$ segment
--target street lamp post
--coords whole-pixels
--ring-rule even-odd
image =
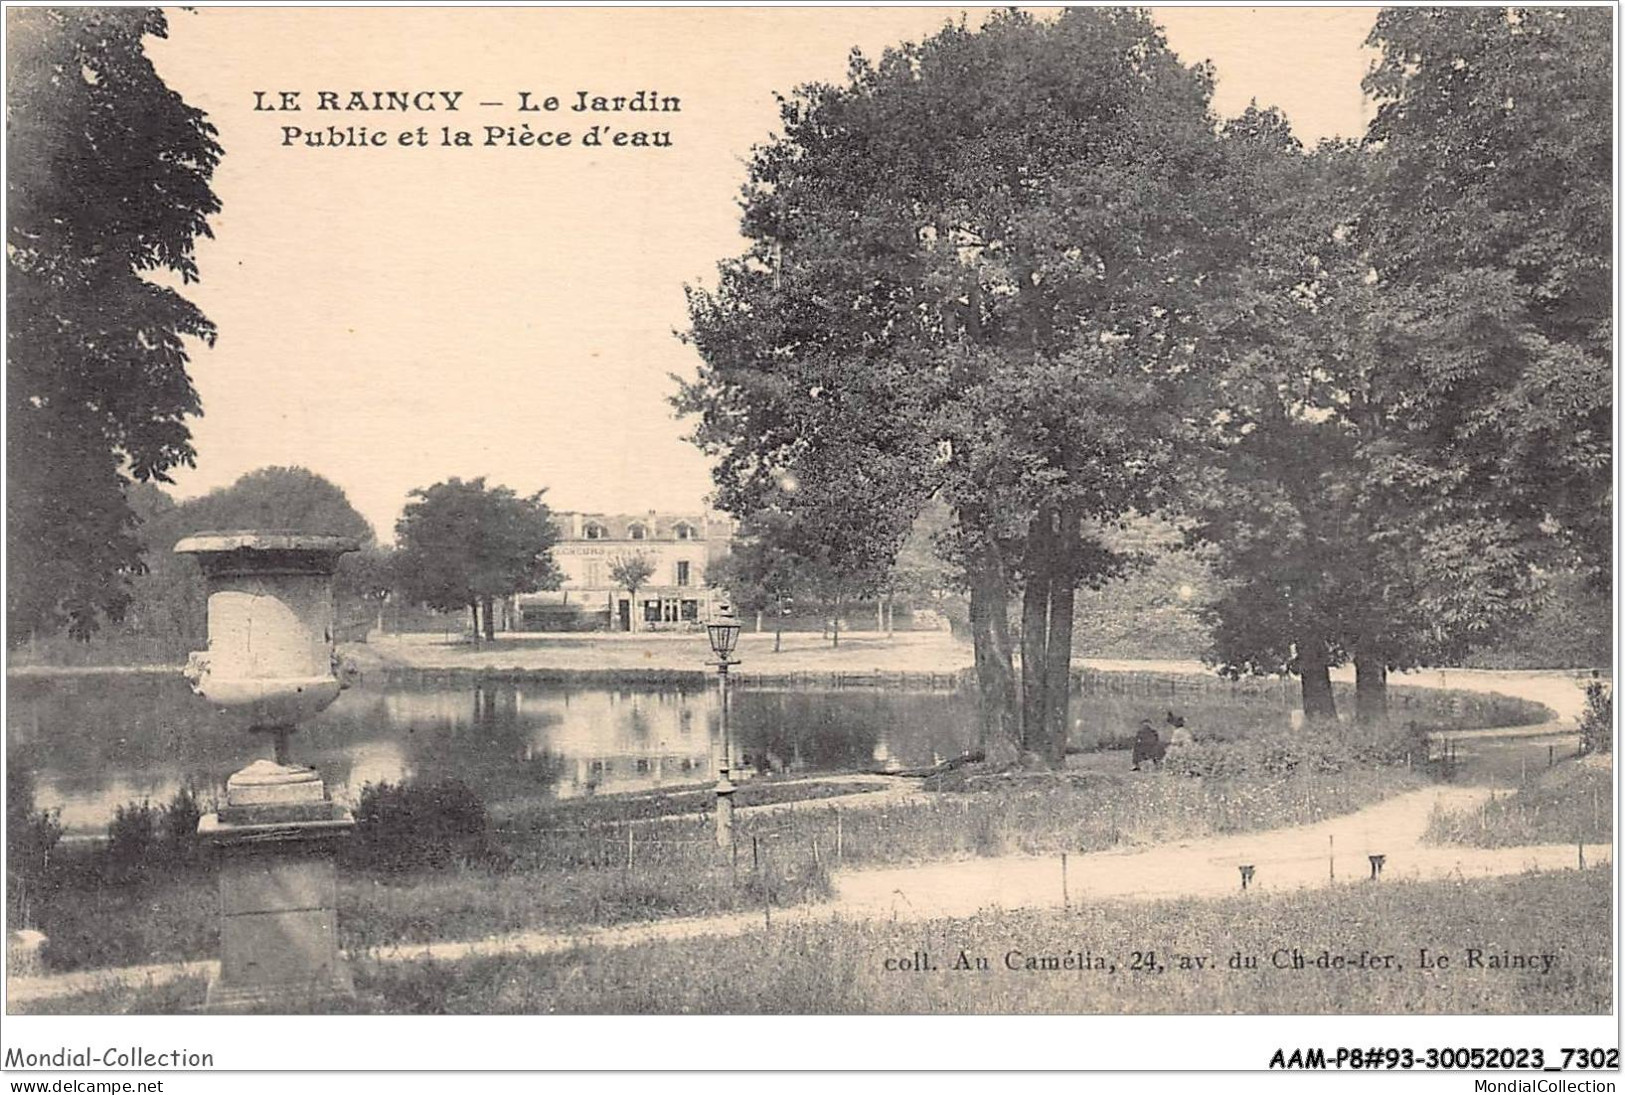
[[[721,733],[721,750],[718,781],[716,787],[716,828],[718,845],[726,850],[733,847],[732,820],[734,786],[730,779],[731,754],[729,696],[729,667],[740,663],[730,657],[739,641],[740,625],[731,606],[724,602],[716,607],[706,625],[712,650],[717,660]]]

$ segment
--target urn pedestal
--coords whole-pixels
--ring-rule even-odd
[[[336,850],[355,825],[348,808],[331,801],[316,769],[291,762],[288,743],[298,721],[324,710],[345,686],[333,643],[332,578],[341,555],[358,547],[348,538],[287,533],[234,532],[197,535],[181,541],[174,550],[198,557],[208,587],[208,652],[193,654],[186,672],[195,692],[239,716],[245,730],[274,739],[273,758],[257,760],[228,779],[224,805],[200,820],[197,834],[215,850],[219,885],[221,969],[207,992],[206,1011],[309,1011],[334,998],[354,995],[337,943]]]

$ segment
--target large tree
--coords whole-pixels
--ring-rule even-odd
[[[788,544],[787,517],[775,511],[757,511],[740,525],[727,555],[706,570],[707,583],[726,591],[738,609],[757,613],[759,631],[762,615],[771,615],[775,632],[774,653],[781,651],[783,624],[799,596],[806,592],[803,563]]]
[[[1413,497],[1427,537],[1416,555],[1457,602],[1443,607],[1466,617],[1508,595],[1472,565],[1486,551],[1552,566],[1578,565],[1606,589],[1611,575],[1613,19],[1608,8],[1401,8],[1382,11],[1369,38],[1381,55],[1365,86],[1381,105],[1367,135],[1376,170],[1368,221],[1375,276],[1398,329],[1383,359],[1385,411],[1395,427],[1381,472]]]
[[[8,147],[7,456],[8,634],[13,642],[64,626],[84,638],[105,618],[118,619],[129,603],[128,577],[142,570],[141,544],[124,490],[133,481],[166,481],[169,469],[194,460],[186,418],[202,409],[187,372],[189,338],[212,342],[215,329],[197,308],[150,273],[195,282],[194,242],[220,207],[208,184],[221,154],[212,125],[161,81],[145,53],[144,38],[167,36],[167,19],[157,8],[8,9],[7,122]]]
[[[447,612],[467,605],[478,640],[483,609],[483,631],[487,641],[495,638],[494,601],[513,594],[557,587],[562,576],[550,554],[558,535],[549,509],[541,500],[543,491],[523,498],[507,487],[487,487],[482,477],[467,481],[456,478],[414,491],[397,525],[396,584],[408,598]]]
[[[1354,661],[1358,715],[1381,717],[1388,669],[1458,658],[1526,614],[1540,594],[1540,567],[1581,565],[1606,582],[1610,504],[1608,20],[1604,12],[1400,9],[1380,15],[1370,42],[1383,53],[1366,87],[1383,102],[1362,149],[1329,145],[1302,156],[1278,116],[1253,110],[1227,128],[1232,191],[1250,198],[1253,244],[1235,323],[1226,331],[1214,428],[1217,476],[1204,480],[1198,532],[1214,541],[1229,591],[1215,604],[1216,653],[1231,671],[1301,671],[1308,714],[1333,715],[1326,665]]]
[[[130,600],[123,619],[102,629],[92,641],[138,642],[135,654],[179,658],[205,641],[205,595],[194,563],[173,554],[173,545],[183,537],[205,531],[234,530],[286,530],[352,536],[360,541],[364,550],[341,558],[335,590],[335,601],[341,622],[359,622],[374,613],[379,594],[376,571],[380,554],[369,522],[351,505],[341,487],[301,467],[268,467],[249,472],[227,486],[179,503],[153,483],[131,484],[126,496],[139,521],[137,529],[148,565],[130,580]]]
[[[1382,419],[1370,413],[1373,301],[1358,223],[1365,163],[1354,147],[1330,143],[1306,155],[1279,112],[1252,107],[1223,127],[1231,206],[1252,242],[1223,333],[1214,343],[1205,432],[1208,467],[1187,479],[1192,537],[1207,541],[1224,587],[1210,608],[1214,657],[1227,673],[1298,673],[1305,714],[1314,719],[1336,717],[1328,669],[1350,658],[1364,668],[1366,707],[1381,708],[1371,686],[1401,654],[1395,643],[1406,607],[1378,532],[1387,498],[1375,488],[1363,447],[1381,439]]]
[[[877,63],[855,55],[846,84],[806,86],[783,102],[783,134],[756,150],[743,200],[747,255],[724,266],[715,292],[691,292],[692,337],[704,361],[698,382],[686,387],[679,406],[701,417],[696,439],[716,455],[721,504],[747,514],[789,480],[832,501],[817,507],[845,529],[830,542],[884,556],[883,576],[925,498],[938,495],[956,514],[948,552],[965,573],[982,700],[984,748],[997,761],[1023,752],[1057,761],[1065,751],[1073,590],[1114,573],[1123,561],[1089,530],[1162,503],[1184,425],[1180,379],[1196,367],[1203,298],[1219,293],[1238,240],[1207,197],[1219,166],[1206,71],[1182,66],[1143,12],[1071,8],[1050,21],[1017,12],[994,14],[980,31],[952,25],[924,42],[888,50]],[[1007,606],[1022,591],[1022,679],[1018,692]]]
[[[269,466],[245,473],[229,486],[186,502],[180,507],[188,532],[203,530],[282,530],[352,537],[368,546],[376,538],[370,523],[353,507],[343,489],[321,475],[299,466]]]

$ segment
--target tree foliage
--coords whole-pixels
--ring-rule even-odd
[[[880,585],[926,498],[939,496],[956,514],[950,553],[969,586],[988,753],[1006,759],[1022,748],[1056,759],[1064,751],[1072,594],[1078,584],[1104,580],[1123,562],[1089,531],[1135,510],[1152,511],[1167,497],[1184,420],[1179,378],[1196,367],[1204,314],[1240,241],[1205,199],[1220,158],[1207,105],[1210,75],[1181,64],[1142,12],[1072,8],[1050,21],[1018,12],[994,14],[979,31],[951,25],[924,42],[890,49],[875,63],[855,53],[845,85],[807,85],[782,102],[783,134],[755,151],[743,200],[748,253],[722,267],[715,291],[690,290],[691,338],[704,362],[698,381],[683,388],[678,407],[699,417],[695,440],[715,457],[720,504],[741,516],[772,508],[822,540],[829,571]],[[1006,603],[1013,589],[1024,590],[1024,710],[1018,719]]]
[[[616,586],[628,590],[632,604],[628,620],[629,630],[637,630],[641,610],[637,602],[637,592],[646,585],[657,569],[654,562],[645,552],[622,553],[612,558],[609,573]]]
[[[557,587],[562,577],[550,554],[558,535],[549,509],[541,500],[543,491],[524,498],[506,487],[487,488],[483,477],[467,481],[456,478],[414,491],[397,525],[396,584],[407,598],[447,612],[468,605],[477,622],[482,605],[486,638],[494,638],[493,601],[513,594]]]
[[[1299,673],[1305,712],[1315,717],[1335,717],[1328,668],[1351,658],[1381,679],[1393,663],[1416,656],[1406,569],[1384,547],[1391,499],[1374,482],[1368,447],[1382,442],[1386,424],[1373,401],[1379,352],[1369,262],[1358,224],[1366,164],[1355,147],[1330,142],[1306,155],[1279,112],[1252,107],[1223,127],[1228,185],[1252,243],[1222,335],[1214,344],[1204,466],[1187,480],[1192,538],[1207,542],[1224,587],[1206,611],[1213,625],[1213,658],[1228,673]]]
[[[157,8],[38,8],[8,12],[7,137],[8,141],[7,460],[8,625],[12,641],[65,626],[78,638],[90,635],[103,617],[117,619],[129,604],[128,578],[142,569],[141,545],[123,489],[133,481],[166,480],[168,470],[195,458],[185,418],[202,411],[187,371],[189,338],[212,343],[215,328],[183,295],[148,276],[157,272],[195,282],[194,243],[220,205],[208,185],[221,153],[212,124],[162,83],[144,52],[145,37],[167,37],[167,18]]]
[[[270,466],[245,473],[229,486],[188,501],[179,507],[189,531],[277,530],[351,537],[367,546],[376,538],[370,523],[353,507],[342,488],[310,470],[295,466]]]
[[[624,588],[635,598],[637,591],[646,585],[655,572],[655,565],[648,555],[640,552],[618,555],[612,559],[609,573],[611,578],[619,588]]]
[[[1520,622],[1541,602],[1544,570],[1579,565],[1605,577],[1610,513],[1608,19],[1589,12],[1395,9],[1379,16],[1370,43],[1383,51],[1366,87],[1383,102],[1363,146],[1326,145],[1302,155],[1279,116],[1254,110],[1226,126],[1231,186],[1254,213],[1246,279],[1220,350],[1209,475],[1195,477],[1199,534],[1213,543],[1226,590],[1213,606],[1215,656],[1231,672],[1303,671],[1306,711],[1333,714],[1326,664],[1355,662],[1359,713],[1380,717],[1387,670],[1456,660]]]
[[[371,611],[367,601],[377,595],[356,578],[379,552],[370,524],[352,507],[341,487],[301,467],[267,467],[247,473],[230,485],[179,503],[153,483],[135,483],[128,490],[128,501],[137,518],[137,532],[149,564],[130,581],[130,602],[122,620],[105,628],[97,637],[115,644],[134,642],[143,653],[177,658],[205,643],[206,591],[193,561],[173,555],[174,544],[184,537],[206,531],[281,530],[351,536],[362,542],[363,550],[340,559],[334,597],[341,622]]]
[[[1418,558],[1431,569],[1431,587],[1490,604],[1508,593],[1479,563],[1487,551],[1510,561],[1583,566],[1606,588],[1611,572],[1613,13],[1601,8],[1401,8],[1382,11],[1369,39],[1382,53],[1365,86],[1381,103],[1367,140],[1376,167],[1368,223],[1386,304],[1402,330],[1385,365],[1388,412],[1399,430],[1379,472],[1409,494],[1435,536]]]

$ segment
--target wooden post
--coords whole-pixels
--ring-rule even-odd
[[[1335,881],[1335,859],[1334,836],[1330,834],[1328,836],[1328,849],[1329,881]]]
[[[837,865],[844,865],[843,830],[842,814],[837,808],[835,817],[836,827],[836,845]]]
[[[764,870],[759,879],[761,885],[764,907],[764,923],[766,928],[771,928],[771,886],[769,880]]]
[[[1063,852],[1061,855],[1061,879],[1063,895],[1063,908],[1069,909],[1070,905],[1067,872],[1067,853]]]

